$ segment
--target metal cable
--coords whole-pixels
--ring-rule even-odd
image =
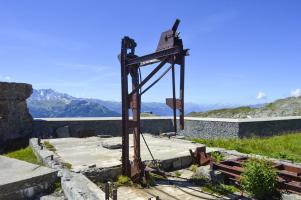
[[[159,79],[157,79],[144,90],[141,92],[141,95],[145,93],[147,91],[153,86],[160,80],[165,76],[172,67],[172,64],[168,69],[164,71],[162,75],[157,78]]]

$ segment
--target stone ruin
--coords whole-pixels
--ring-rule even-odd
[[[33,120],[28,110],[26,100],[32,93],[32,85],[23,83],[14,83],[0,82],[0,153],[5,151],[23,146],[28,144],[28,140],[32,133],[32,124]]]

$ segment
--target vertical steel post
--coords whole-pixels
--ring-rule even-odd
[[[128,96],[128,70],[126,65],[127,53],[127,42],[126,37],[122,39],[121,55],[120,59],[121,63],[121,86],[122,106],[122,174],[130,177],[130,172],[129,151],[129,137],[128,126],[129,114],[128,107],[129,109]]]
[[[177,126],[176,111],[177,113],[176,108],[177,110],[176,105],[176,96],[175,81],[175,68],[174,70],[175,63],[175,59],[173,55],[172,60],[172,83],[173,99],[173,112],[174,128],[175,135],[177,132]]]
[[[180,98],[181,106],[179,110],[180,110],[180,129],[183,130],[184,128],[184,87],[185,71],[185,55],[181,55],[181,59],[179,60],[181,60],[180,69]]]
[[[105,195],[105,200],[109,200],[109,184],[107,181],[104,185]]]
[[[135,176],[139,174],[139,178],[142,169],[141,165],[140,148],[140,121],[141,105],[141,101],[140,90],[136,90],[136,92],[130,97],[132,97],[131,102],[131,107],[132,109],[134,126],[133,129],[134,157],[134,163],[133,167],[132,176]],[[132,81],[132,89],[134,90],[138,87],[140,83],[139,82],[138,66],[134,66],[131,71]]]

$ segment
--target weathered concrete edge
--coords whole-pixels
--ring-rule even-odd
[[[88,199],[95,200],[103,200],[105,196],[104,192],[91,181],[81,173],[77,173],[71,172],[63,168],[62,162],[59,156],[45,148],[41,149],[41,148],[38,144],[38,138],[31,138],[29,143],[33,151],[40,161],[47,166],[58,170],[59,172],[58,174],[61,178],[61,182],[62,188],[66,197],[70,200],[84,200]],[[54,157],[51,160],[51,154]]]
[[[46,194],[52,190],[53,188],[54,183],[58,180],[57,170],[52,169],[47,172],[44,172],[38,175],[34,175],[25,179],[20,179],[15,181],[7,182],[3,184],[0,185],[0,199],[2,200],[21,199],[34,199],[39,197],[42,195]],[[28,164],[27,162],[12,158],[6,158],[10,160],[15,160],[19,162],[27,163]],[[34,164],[32,165],[36,167],[33,170],[37,168],[42,167]],[[1,157],[6,157],[4,156],[0,156]],[[47,168],[45,167],[41,166],[44,168]]]

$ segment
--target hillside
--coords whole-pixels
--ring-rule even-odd
[[[205,112],[192,112],[187,115],[188,116],[193,117],[197,117],[220,118],[252,118],[271,117],[294,116],[301,116],[301,97],[287,97],[289,98],[281,99],[277,100],[271,103],[265,104],[259,107],[251,107],[249,106],[233,108],[225,109],[221,109],[213,110]]]

